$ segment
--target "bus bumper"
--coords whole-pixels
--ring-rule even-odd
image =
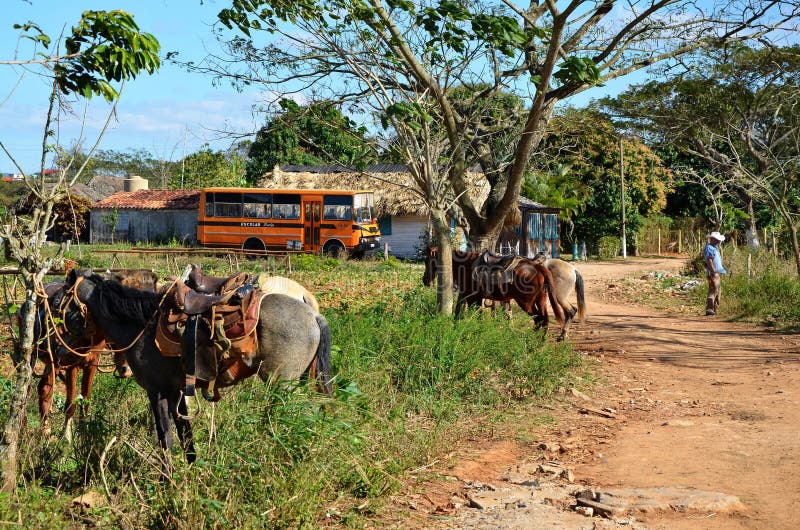
[[[376,250],[380,248],[380,237],[371,237],[369,238],[361,238],[360,243],[353,248],[353,253],[362,253],[373,250]]]

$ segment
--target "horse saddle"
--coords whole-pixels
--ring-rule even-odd
[[[487,292],[491,292],[505,284],[514,282],[514,270],[521,260],[520,256],[499,256],[488,250],[480,254],[473,264],[472,269],[472,273],[473,279],[481,289]]]
[[[247,359],[253,356],[257,349],[257,339],[255,331],[259,316],[260,302],[263,294],[248,284],[222,295],[209,295],[196,292],[178,279],[164,298],[164,308],[157,324],[155,343],[162,355],[182,358],[186,375],[186,395],[193,395],[196,379],[213,383],[221,368],[226,369],[230,364],[229,359]]]
[[[185,284],[198,293],[215,294],[219,295],[227,292],[235,290],[247,284],[253,283],[250,273],[240,272],[228,277],[218,277],[206,275],[199,266],[192,264],[190,272]]]

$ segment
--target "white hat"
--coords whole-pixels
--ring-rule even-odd
[[[725,236],[718,232],[718,231],[714,231],[707,235],[708,238],[712,238],[718,240],[716,241],[722,242],[725,240]]]

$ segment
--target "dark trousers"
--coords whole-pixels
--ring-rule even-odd
[[[721,279],[720,275],[707,275],[708,287],[708,292],[706,304],[706,314],[716,314],[719,307],[721,291]]]

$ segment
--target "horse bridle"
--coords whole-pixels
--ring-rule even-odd
[[[91,325],[93,331],[92,336],[97,335],[96,326],[92,318],[87,305],[80,300],[77,293],[77,289],[80,284],[85,278],[84,276],[78,276],[71,288],[65,289],[65,293],[70,295],[64,299],[69,298],[69,302],[74,302],[78,308],[87,326]],[[159,313],[161,302],[164,302],[162,297],[159,308],[148,320],[143,327],[141,332],[135,337],[129,345],[123,348],[106,348],[107,353],[122,353],[128,350],[134,346],[142,336],[148,327]],[[82,354],[75,352],[65,344],[62,338],[57,335],[61,343],[72,352],[84,356],[89,354]],[[64,316],[65,306],[59,308]]]

